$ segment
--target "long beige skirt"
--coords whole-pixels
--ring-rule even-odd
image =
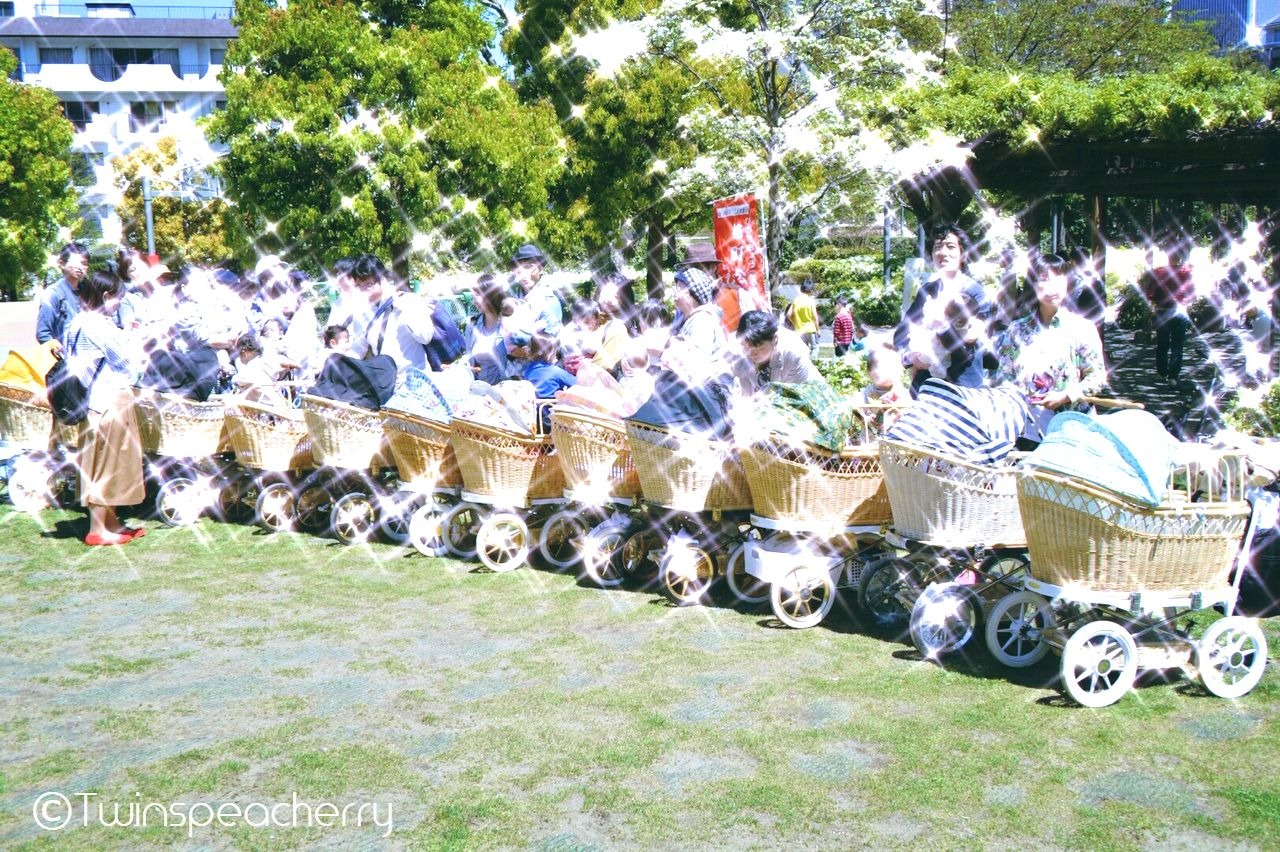
[[[118,394],[110,408],[101,414],[91,413],[81,432],[79,461],[80,475],[80,501],[82,505],[129,506],[141,503],[145,495],[142,446],[133,408],[133,392],[125,388]]]

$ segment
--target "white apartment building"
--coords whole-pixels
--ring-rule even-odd
[[[162,133],[183,139],[179,156],[197,163],[211,158],[209,147],[195,121],[226,103],[219,78],[229,40],[236,36],[230,5],[172,6],[91,0],[77,4],[42,3],[35,0],[0,0],[0,46],[9,48],[19,59],[14,78],[55,91],[75,129],[75,149],[85,154],[96,181],[80,199],[85,217],[100,222],[105,239],[119,241],[120,224],[115,212],[123,190],[116,183],[111,160],[157,138]]]

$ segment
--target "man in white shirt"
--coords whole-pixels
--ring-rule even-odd
[[[350,330],[351,356],[359,358],[385,354],[394,360],[401,374],[411,367],[424,371],[429,369],[425,346],[433,340],[434,329],[431,304],[414,294],[397,292],[383,263],[373,255],[364,255],[357,259],[350,272],[354,289],[367,298],[371,311],[358,313]]]
[[[790,384],[821,380],[821,376],[810,357],[808,347],[798,333],[779,326],[775,317],[764,311],[748,311],[743,314],[735,336],[741,350],[732,359],[733,373],[744,393],[751,395],[763,390],[768,383],[775,382]]]

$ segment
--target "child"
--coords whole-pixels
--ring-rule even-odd
[[[866,334],[861,327],[861,323],[853,316],[850,310],[847,296],[841,295],[836,298],[836,310],[833,322],[833,333],[834,353],[837,358],[842,357],[849,351],[859,351],[864,347],[858,338]]]
[[[656,365],[670,338],[671,313],[661,301],[650,299],[640,305],[637,314],[638,318],[637,325],[638,331],[637,340],[641,342],[648,355],[648,364],[646,368],[651,368]]]
[[[918,387],[930,375],[963,387],[982,387],[986,385],[986,371],[998,365],[990,343],[981,332],[981,323],[977,316],[978,306],[974,297],[967,293],[949,303],[944,310],[946,325],[934,339],[934,351],[935,365],[926,373],[920,371],[913,379],[913,387]]]
[[[323,343],[324,349],[345,354],[349,354],[351,344],[349,329],[344,325],[331,325],[326,327],[323,333]]]
[[[235,370],[231,381],[237,391],[244,392],[249,398],[274,397],[274,388],[278,378],[278,371],[265,355],[263,344],[256,335],[249,333],[238,338],[236,347],[238,355],[232,363]]]
[[[868,351],[867,360],[870,384],[863,389],[861,403],[868,405],[890,406],[910,404],[910,394],[902,385],[902,367],[901,360],[895,350],[887,346],[880,346]],[[876,436],[892,426],[900,413],[895,410],[881,410],[864,414],[870,432]]]
[[[578,363],[584,358],[592,358],[601,347],[603,338],[601,326],[600,310],[598,305],[593,299],[579,299],[571,308],[572,320],[562,331],[560,337],[561,351],[566,370],[572,374],[576,374]]]
[[[539,400],[553,400],[557,391],[574,386],[577,378],[555,364],[558,347],[555,339],[543,332],[537,332],[532,335],[528,347],[529,355],[522,377],[533,385],[535,398]],[[542,430],[547,431],[550,427],[550,407],[542,407]]]

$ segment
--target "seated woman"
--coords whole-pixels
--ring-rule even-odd
[[[1069,264],[1059,256],[1045,256],[1031,272],[1038,305],[1034,313],[1012,322],[995,343],[998,362],[996,381],[1013,387],[1023,394],[1031,408],[1022,436],[1024,446],[1038,444],[1043,437],[1045,428],[1056,412],[1079,402],[1082,397],[1097,392],[1106,381],[1101,342],[1094,324],[1062,308],[1069,291]]]

